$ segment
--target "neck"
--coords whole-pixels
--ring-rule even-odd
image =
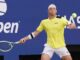
[[[54,16],[50,16],[47,18],[52,19],[56,17],[56,16],[55,14]]]

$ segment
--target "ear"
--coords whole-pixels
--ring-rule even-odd
[[[57,14],[57,10],[56,8],[56,12]]]

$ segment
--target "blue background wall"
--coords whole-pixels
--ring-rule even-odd
[[[48,14],[47,16],[47,8],[49,4],[53,3],[57,5],[58,10],[58,14],[62,16],[65,15],[69,18],[72,12],[76,12],[78,15],[79,17],[80,10],[80,6],[79,8],[80,3],[79,3],[80,1],[78,0],[6,0],[6,1],[8,8],[7,13],[3,16],[0,17],[0,22],[18,22],[19,24],[19,28],[18,33],[9,33],[7,34],[3,32],[0,33],[0,40],[16,41],[17,41],[23,37],[27,35],[36,29],[39,24],[41,20],[47,18]],[[28,41],[24,44],[15,46],[14,49],[7,53],[1,53],[0,51],[0,55],[4,55],[5,56],[5,60],[18,60],[18,55],[24,55],[28,54],[26,55],[35,54],[41,54],[42,50],[43,52],[43,47],[45,46],[43,46],[46,41],[46,35],[44,31],[39,35],[39,36],[32,40]],[[71,30],[66,29],[65,31],[65,35],[66,43],[72,45],[76,44],[80,44],[80,40],[78,39],[80,39],[79,34],[80,36],[80,31],[79,29]],[[78,27],[80,25],[79,22],[76,21],[78,19],[75,19],[76,24],[77,24]],[[60,60],[57,58],[59,58],[57,55],[55,59],[55,55],[53,59],[54,60]]]

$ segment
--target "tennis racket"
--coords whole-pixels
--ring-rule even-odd
[[[8,52],[13,49],[14,45],[15,45],[19,44],[19,40],[18,42],[16,42],[4,41],[0,41],[0,52]]]

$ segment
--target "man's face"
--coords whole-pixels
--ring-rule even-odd
[[[49,8],[48,10],[48,14],[52,16],[55,16],[57,13],[57,9],[55,8]]]

